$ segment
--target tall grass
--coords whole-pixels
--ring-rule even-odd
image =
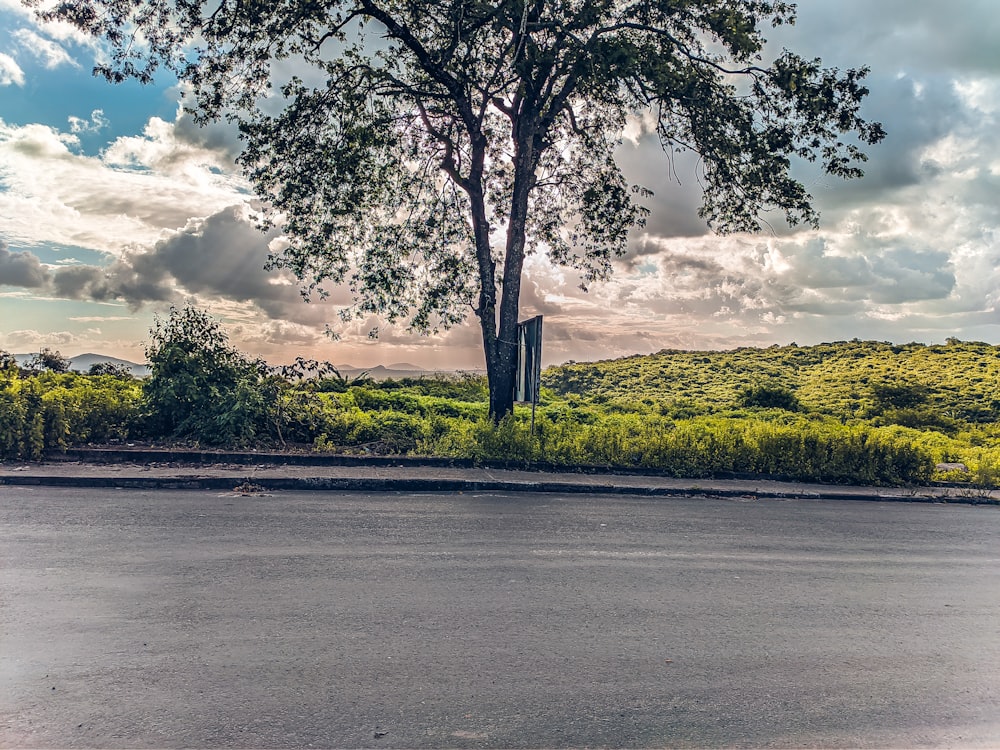
[[[476,459],[653,469],[677,476],[764,475],[797,480],[885,485],[927,482],[935,469],[933,455],[915,441],[886,429],[833,423],[783,425],[747,419],[703,418],[676,421],[654,416],[614,414],[592,423],[538,420],[534,435],[524,415],[509,417],[496,426],[486,420],[451,425],[436,438],[422,440],[417,447],[422,453]]]

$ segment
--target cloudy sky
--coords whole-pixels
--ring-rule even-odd
[[[709,234],[697,216],[697,182],[681,163],[675,177],[654,142],[626,140],[618,156],[630,179],[654,190],[651,218],[610,281],[581,292],[575,275],[530,257],[522,299],[523,315],[545,314],[545,364],[674,349],[710,349],[861,339],[935,343],[950,337],[1000,343],[1000,21],[994,0],[800,0],[797,26],[768,33],[773,50],[786,47],[835,67],[871,66],[866,117],[883,122],[889,137],[871,150],[864,180],[846,182],[802,172],[822,214],[822,229],[722,237]],[[270,240],[249,224],[246,205],[253,199],[232,163],[240,143],[225,126],[200,129],[179,111],[176,83],[164,77],[151,86],[107,84],[89,73],[101,51],[66,28],[39,27],[16,0],[0,0],[0,349],[20,353],[50,346],[69,356],[90,351],[140,360],[154,313],[191,301],[222,320],[237,347],[278,364],[302,355],[364,366],[409,362],[429,369],[482,367],[479,335],[472,323],[432,338],[383,326],[377,343],[365,336],[371,325],[344,329],[338,342],[324,334],[337,320],[333,306],[302,302],[293,279],[262,271]]]

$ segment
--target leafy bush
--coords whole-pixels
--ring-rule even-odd
[[[926,386],[920,384],[904,383],[878,383],[872,387],[873,397],[877,411],[883,411],[891,409],[912,409],[923,405],[928,401],[930,394],[930,389]]]
[[[902,434],[868,427],[847,427],[833,422],[814,424],[808,422],[786,425],[711,417],[677,422],[634,415],[612,415],[591,424],[538,420],[534,437],[524,414],[514,414],[495,426],[488,420],[454,425],[419,445],[425,452],[481,460],[545,461],[560,464],[579,464],[658,469],[677,476],[702,477],[737,474],[755,474],[807,481],[893,485],[929,481],[934,465],[931,453]]]
[[[4,417],[0,422],[0,457],[38,459],[47,451],[64,450],[70,446],[95,441],[124,440],[132,435],[138,420],[141,388],[137,381],[106,376],[94,377],[70,373],[46,372],[22,375],[16,370],[0,371],[0,412]]]
[[[58,352],[47,347],[42,349],[28,360],[26,364],[26,369],[32,373],[45,372],[64,373],[69,371],[70,361]]]
[[[111,362],[96,362],[89,367],[87,374],[92,376],[109,375],[121,378],[129,378],[133,377],[129,366],[124,364]]]
[[[251,360],[229,345],[228,337],[218,322],[199,309],[189,306],[181,309],[171,308],[167,319],[156,319],[146,353],[150,368],[150,376],[144,383],[147,434],[174,439],[191,439],[210,445],[247,445],[270,438],[275,420],[272,413],[276,399],[276,386],[268,381],[266,365],[260,361]]]
[[[798,400],[793,391],[785,387],[774,385],[757,385],[745,388],[741,391],[738,400],[740,404],[747,407],[774,408],[790,411],[798,411],[800,407]]]

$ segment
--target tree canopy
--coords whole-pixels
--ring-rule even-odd
[[[70,360],[63,356],[59,351],[53,350],[48,347],[44,347],[39,352],[32,355],[26,363],[26,369],[36,372],[47,371],[58,373],[68,372],[70,368]]]
[[[627,247],[629,232],[645,220],[644,188],[629,184],[614,158],[628,117],[646,117],[668,153],[686,149],[698,154],[704,199],[700,214],[718,232],[755,231],[762,211],[780,209],[790,223],[818,221],[808,190],[791,174],[794,159],[818,160],[827,173],[846,178],[861,176],[862,146],[880,141],[883,128],[862,118],[865,68],[838,71],[787,50],[765,62],[763,27],[794,23],[794,4],[772,0],[336,0],[71,0],[41,13],[46,18],[64,20],[111,43],[111,58],[97,70],[114,82],[131,76],[147,82],[163,63],[190,86],[192,111],[203,120],[227,117],[239,123],[246,147],[239,161],[267,206],[263,223],[283,229],[288,243],[272,260],[296,273],[308,291],[322,295],[334,285],[348,285],[356,300],[343,317],[377,315],[425,333],[456,324],[472,311],[481,325],[494,418],[511,411],[521,276],[526,253],[540,252],[580,273],[583,285],[606,278]]]

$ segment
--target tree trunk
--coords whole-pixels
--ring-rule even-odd
[[[514,389],[516,377],[516,346],[510,346],[507,341],[496,340],[494,347],[494,357],[487,359],[487,373],[489,388],[489,410],[490,416],[496,424],[509,414],[513,413],[514,399]]]
[[[517,371],[519,296],[526,241],[526,224],[530,192],[534,186],[540,150],[535,114],[523,114],[514,125],[514,179],[505,250],[501,297],[498,322],[496,292],[496,264],[492,255],[482,178],[485,161],[485,140],[473,137],[472,166],[466,188],[470,201],[479,277],[480,294],[475,313],[479,319],[482,333],[489,391],[489,416],[497,424],[514,410],[514,390]]]
[[[489,264],[489,285],[481,278],[480,300],[476,312],[479,319],[482,333],[489,391],[489,416],[496,424],[507,415],[513,412],[513,402],[516,373],[516,308],[514,316],[513,332],[505,335],[505,331],[510,325],[505,326],[501,310],[501,322],[499,334],[497,327],[495,265],[491,258]],[[487,232],[486,245],[489,253]]]
[[[487,217],[481,176],[485,155],[485,147],[480,150],[474,147],[473,166],[467,190],[470,199],[474,239],[479,275],[479,297],[475,313],[480,322],[489,390],[489,414],[495,423],[513,411],[513,392],[515,372],[515,349],[498,340],[497,325],[496,284],[496,264],[493,258],[490,240],[490,227]]]
[[[526,242],[526,224],[530,192],[534,185],[538,154],[532,130],[525,129],[515,133],[514,177],[510,217],[508,223],[498,329],[496,340],[493,373],[487,356],[487,368],[490,387],[490,414],[496,423],[513,412],[514,392],[517,370],[519,299]]]

